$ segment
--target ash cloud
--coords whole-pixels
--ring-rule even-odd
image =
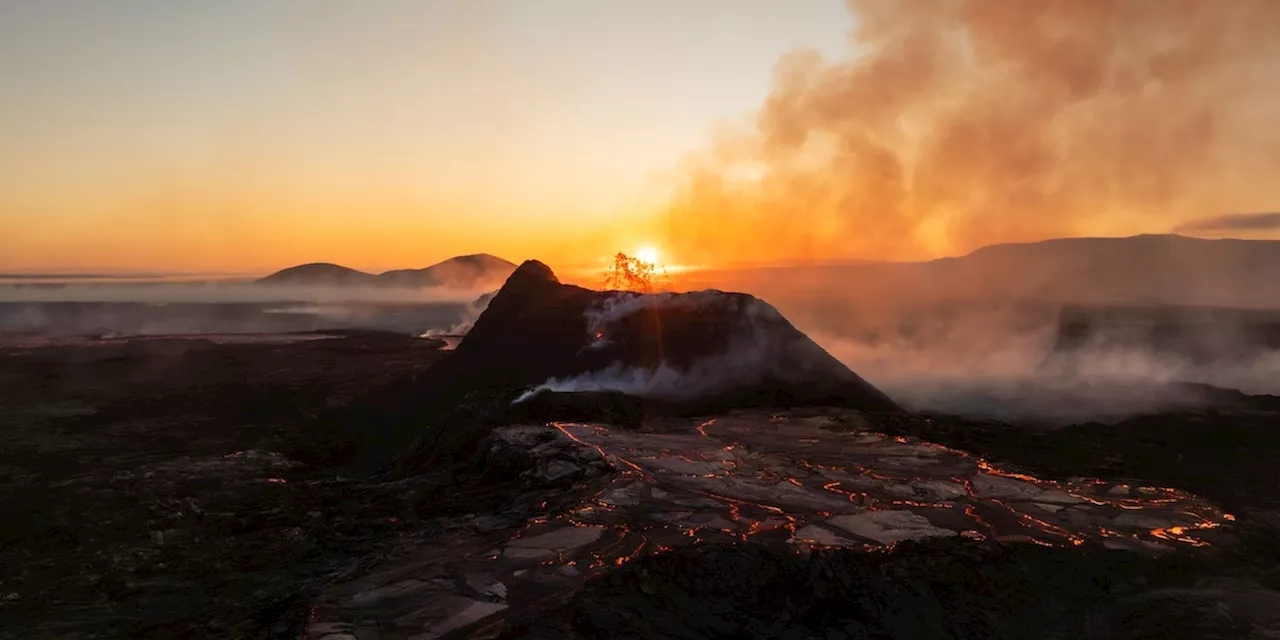
[[[1175,233],[1217,233],[1246,231],[1268,231],[1280,229],[1280,212],[1229,214],[1185,223],[1174,228]]]
[[[902,259],[966,251],[983,244],[1049,237],[1162,229],[1207,210],[1257,210],[1280,201],[1280,185],[1271,176],[1280,160],[1280,131],[1269,122],[1279,108],[1280,3],[1269,0],[1152,0],[940,1],[850,0],[847,5],[856,18],[849,61],[829,61],[810,51],[794,52],[778,62],[773,91],[747,130],[731,134],[693,158],[665,213],[669,245],[687,261],[816,257]]]

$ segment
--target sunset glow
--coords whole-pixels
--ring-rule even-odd
[[[310,1],[195,3],[11,2],[0,6],[0,217],[0,272],[137,271],[263,273],[294,264],[323,260],[372,271],[423,266],[457,254],[488,252],[516,261],[537,257],[558,268],[596,269],[599,247],[631,246],[637,236],[647,238],[645,260],[714,266],[842,260],[911,260],[961,254],[984,245],[1057,236],[1187,232],[1273,238],[1278,224],[1206,230],[1203,219],[1280,209],[1280,184],[1270,178],[1280,156],[1280,132],[1269,121],[1280,105],[1274,2],[1242,0],[1182,14],[1143,2],[1120,21],[1111,5],[1058,4],[1045,13],[1015,1],[966,12],[967,2],[915,5],[857,0],[600,3],[587,0],[325,3],[320,10]],[[1115,39],[1097,25],[1122,22],[1135,33]]]
[[[658,251],[654,248],[650,246],[642,246],[636,250],[635,257],[639,260],[650,265],[659,266],[660,257]]]

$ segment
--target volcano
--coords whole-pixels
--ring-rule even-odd
[[[514,272],[462,343],[452,363],[455,376],[512,387],[535,386],[528,395],[543,392],[619,392],[697,406],[706,402],[760,404],[832,404],[872,411],[896,410],[893,402],[796,329],[771,306],[747,294],[712,291],[665,293],[600,292],[560,283],[551,269],[537,261],[528,261]]]
[[[690,407],[713,403],[721,405],[785,406],[823,404],[870,410],[895,410],[893,401],[835,359],[788,322],[775,308],[749,295],[711,290],[679,294],[644,294],[615,291],[595,291],[561,283],[550,268],[537,261],[527,261],[516,270],[483,313],[450,360],[442,363],[456,379],[489,387],[534,387],[524,398],[540,392],[616,392],[654,398]]]
[[[389,457],[414,466],[432,461],[464,459],[490,427],[517,421],[547,421],[567,414],[606,419],[607,415],[702,415],[749,407],[835,406],[868,411],[897,411],[897,404],[818,346],[769,305],[749,295],[708,290],[682,294],[597,291],[565,284],[543,263],[530,260],[515,270],[456,349],[417,379],[382,391],[326,418],[338,425],[379,425],[376,435],[361,427],[362,458],[366,464],[384,464]],[[539,407],[554,406],[555,416],[539,414]]]

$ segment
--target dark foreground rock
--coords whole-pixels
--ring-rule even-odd
[[[219,336],[73,341],[72,346],[7,347],[0,362],[0,507],[0,638],[287,638],[338,639],[513,636],[622,637],[636,633],[718,638],[767,633],[889,638],[896,629],[943,629],[935,637],[965,637],[971,628],[998,637],[1276,637],[1274,590],[1280,589],[1279,412],[1268,399],[1244,398],[1220,406],[1047,432],[957,418],[819,408],[760,409],[681,418],[662,401],[611,391],[542,394],[512,406],[519,389],[473,390],[434,419],[477,435],[474,456],[391,475],[360,474],[359,452],[393,425],[376,420],[366,399],[418,390],[441,355],[437,343],[388,334],[346,333],[337,335]],[[346,406],[359,408],[351,421],[311,420]],[[1044,630],[1024,626],[1039,613]]]
[[[525,510],[466,519],[395,564],[324,591],[309,629],[317,637],[431,638],[556,637],[579,638],[822,638],[1261,637],[1280,628],[1271,539],[1280,529],[1249,517],[1226,513],[1204,499],[1175,489],[1112,479],[1043,480],[937,444],[872,432],[875,417],[845,409],[741,410],[680,425],[673,419],[626,428],[564,422],[499,427],[484,442],[481,466],[500,477]]]
[[[1185,393],[1198,395],[1209,404],[1134,416],[1113,423],[1089,422],[1052,429],[1030,429],[1014,424],[942,415],[878,414],[872,418],[877,429],[890,434],[918,437],[1018,465],[1041,476],[1061,478],[1077,475],[1143,478],[1163,486],[1178,486],[1213,499],[1228,508],[1238,510],[1251,507],[1280,508],[1280,397],[1248,396],[1235,392],[1190,386]]]
[[[1083,638],[1106,639],[1172,638],[1199,639],[1247,637],[1251,619],[1274,619],[1280,594],[1231,580],[1202,583],[1203,568],[1190,559],[1145,557],[1118,551],[1085,551],[1024,545],[994,547],[962,538],[903,543],[888,554],[826,549],[800,555],[758,545],[692,547],[640,559],[593,581],[562,608],[518,624],[502,638],[723,638],[784,639],[941,638],[981,640],[1025,638]]]
[[[1031,431],[1009,424],[904,413],[756,300],[721,292],[643,297],[565,287],[541,264],[527,263],[495,298],[469,337],[447,356],[436,342],[378,333],[81,340],[70,346],[6,346],[0,365],[0,513],[0,638],[308,638],[316,640],[530,637],[837,638],[1280,637],[1280,481],[1280,409],[1272,399],[1210,394],[1223,402],[1120,422]]]
[[[466,478],[440,473],[389,483],[349,472],[361,426],[322,431],[306,418],[423,370],[439,357],[438,343],[389,333],[357,331],[274,335],[208,335],[105,339],[83,337],[41,341],[34,347],[24,338],[0,343],[0,544],[0,638],[298,638],[310,595],[327,583],[391,552],[404,541],[434,530],[444,515],[468,513],[506,499]],[[456,494],[426,489],[444,484],[456,486]]]

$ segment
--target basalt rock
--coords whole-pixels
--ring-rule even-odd
[[[485,441],[485,454],[482,461],[490,472],[506,480],[516,477],[533,486],[542,487],[569,486],[578,481],[602,476],[612,471],[612,467],[598,450],[579,445],[559,431],[540,427],[512,427],[494,431]]]
[[[1194,562],[1181,559],[1154,559],[1124,552],[1075,550],[1018,544],[1002,548],[957,538],[901,545],[889,554],[828,549],[803,556],[755,545],[695,546],[642,558],[592,581],[561,608],[514,626],[503,638],[781,638],[796,639],[919,638],[983,639],[996,638],[1251,638],[1241,612],[1265,593],[1254,586],[1200,586],[1193,581]]]

